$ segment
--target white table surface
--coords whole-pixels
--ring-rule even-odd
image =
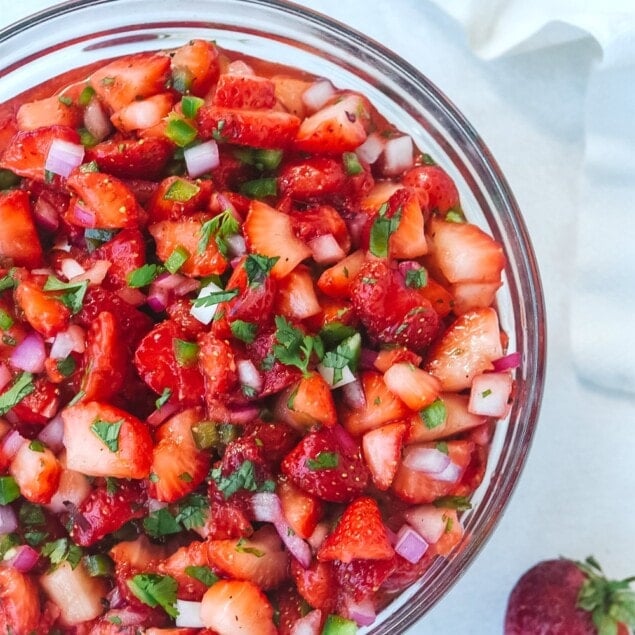
[[[351,25],[399,53],[432,79],[458,106],[484,138],[506,175],[524,213],[542,273],[548,316],[548,372],[541,417],[529,459],[509,506],[488,543],[456,586],[408,634],[496,635],[501,629],[508,593],[522,572],[541,559],[564,555],[579,559],[594,553],[609,574],[624,577],[635,573],[635,468],[635,399],[619,394],[610,394],[578,381],[571,362],[568,317],[575,237],[577,182],[583,149],[583,102],[588,72],[599,51],[589,39],[539,52],[484,62],[474,57],[459,26],[427,0],[307,0],[301,3]],[[0,28],[29,13],[56,4],[45,0],[3,1]],[[617,351],[613,354],[634,355],[635,351]],[[633,258],[633,250],[623,257]]]

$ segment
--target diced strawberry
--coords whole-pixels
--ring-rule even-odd
[[[198,364],[204,379],[205,395],[214,399],[221,399],[236,388],[238,384],[238,375],[233,351],[228,342],[217,338],[211,333],[205,333],[199,340],[199,348]]]
[[[278,282],[278,289],[276,301],[276,314],[280,314],[294,321],[301,321],[320,313],[321,309],[316,293],[310,269],[303,265],[299,265]]]
[[[104,311],[98,314],[87,335],[85,361],[84,378],[82,382],[83,399],[87,401],[98,400],[107,401],[117,394],[123,385],[127,371],[128,357],[124,341],[121,335],[119,325],[112,313]]]
[[[222,73],[219,77],[212,99],[212,105],[223,107],[255,110],[272,108],[276,103],[275,87],[272,81],[266,78],[253,75],[246,75],[231,73]]]
[[[281,464],[281,471],[302,489],[324,500],[334,502],[348,502],[366,490],[369,474],[359,454],[345,453],[330,429],[322,428],[305,436],[291,453],[287,455]]]
[[[427,200],[430,211],[437,211],[443,214],[460,205],[459,194],[455,184],[451,178],[440,166],[432,165],[425,165],[412,168],[401,178],[402,184],[413,188],[420,193],[422,200]]]
[[[71,538],[79,545],[84,547],[92,545],[107,535],[119,529],[126,523],[133,519],[144,517],[147,513],[145,505],[145,494],[138,482],[122,480],[113,485],[110,491],[107,486],[99,486],[85,499],[71,516],[72,526],[70,533]]]
[[[24,266],[30,268],[41,266],[43,262],[43,252],[33,219],[28,194],[20,190],[0,191],[0,258],[6,259],[17,266]]]
[[[264,460],[272,472],[279,472],[279,464],[286,455],[294,448],[298,441],[298,436],[297,432],[284,423],[275,421],[266,422],[256,419],[245,426],[243,433],[245,437],[252,438],[261,451]]]
[[[454,310],[454,297],[452,293],[428,274],[427,284],[417,289],[421,296],[428,300],[441,319],[445,317]]]
[[[279,258],[271,271],[271,275],[275,278],[283,278],[301,262],[311,256],[311,251],[307,245],[296,237],[293,232],[291,218],[286,214],[277,210],[258,200],[254,200],[251,204],[249,213],[243,226],[246,241],[250,252],[266,256]]]
[[[196,360],[177,359],[175,348],[180,341],[188,342],[187,333],[174,322],[166,320],[158,325],[141,340],[135,352],[134,363],[139,375],[150,388],[158,394],[162,394],[166,388],[170,390],[173,398],[182,403],[190,405],[200,403],[204,392],[204,386],[203,379]]]
[[[61,96],[55,95],[49,97],[25,103],[20,106],[16,115],[17,124],[20,130],[33,130],[38,128],[56,125],[68,126],[74,128],[78,127],[82,121],[81,111],[77,105],[72,103],[68,104],[60,99]]]
[[[58,487],[61,474],[61,466],[50,448],[37,446],[32,443],[26,442],[21,445],[9,467],[9,472],[14,478],[23,497],[32,503],[43,504],[48,503]]]
[[[373,371],[363,371],[360,376],[365,398],[365,406],[355,409],[348,407],[340,413],[340,420],[342,424],[353,436],[357,436],[388,423],[403,419],[409,415],[410,411],[401,400],[388,389],[381,374]]]
[[[88,475],[97,476],[140,479],[148,476],[151,468],[153,443],[147,426],[131,414],[108,404],[94,401],[93,402],[79,403],[64,409],[62,413],[64,424],[64,441],[67,452],[67,467]]]
[[[335,560],[345,563],[349,563],[353,560],[383,560],[392,558],[395,552],[390,543],[386,527],[383,522],[379,508],[375,499],[368,497],[362,497],[351,502],[345,510],[333,532],[329,534],[319,549],[317,556],[320,561]]]
[[[307,539],[312,535],[323,514],[323,505],[320,500],[296,486],[293,482],[286,478],[281,477],[278,482],[277,492],[280,498],[283,512],[285,518],[294,532],[302,538]]]
[[[151,472],[153,476],[150,480],[149,491],[151,496],[162,502],[173,502],[194,491],[203,481],[208,473],[210,465],[210,453],[197,448],[191,429],[202,419],[202,413],[199,409],[191,408],[176,415],[160,426],[155,435],[155,446],[153,450]]]
[[[107,551],[115,564],[116,568],[127,567],[142,571],[155,571],[166,557],[166,546],[151,543],[149,539],[145,534],[141,534],[136,539],[118,542]],[[120,493],[126,495],[129,493],[124,490]]]
[[[417,367],[421,364],[422,358],[403,346],[391,346],[391,347],[380,350],[377,355],[373,364],[374,368],[383,373],[395,364],[400,363],[406,363],[411,364]]]
[[[216,540],[233,539],[252,535],[253,529],[245,506],[233,500],[226,502],[220,502],[214,501],[210,508],[210,512],[205,525],[199,532],[207,538]]]
[[[360,95],[350,94],[337,99],[312,115],[304,119],[297,133],[296,146],[298,150],[314,153],[337,154],[354,150],[365,141],[367,134],[366,127],[369,122],[369,105],[366,99]]]
[[[177,324],[186,334],[188,339],[192,338],[196,338],[203,333],[206,329],[205,325],[195,318],[191,313],[192,303],[190,299],[186,297],[177,299],[169,304],[166,310],[170,319]]]
[[[180,247],[185,249],[189,256],[180,269],[181,273],[194,277],[201,277],[216,274],[222,274],[227,266],[227,262],[214,240],[209,240],[202,250],[200,249],[203,223],[210,218],[201,214],[179,220],[168,220],[160,221],[149,226],[148,230],[155,240],[157,256],[165,262],[175,250]]]
[[[40,182],[46,182],[45,166],[51,143],[56,139],[78,144],[80,140],[79,135],[73,128],[65,126],[52,126],[29,131],[20,131],[12,138],[0,160],[0,167],[7,169],[22,177],[28,178]]]
[[[41,287],[30,279],[24,279],[20,281],[14,292],[16,305],[24,312],[24,316],[28,323],[37,331],[46,337],[50,337],[67,328],[70,317],[70,310],[58,299],[50,293],[43,291]]]
[[[322,200],[338,194],[346,187],[347,178],[342,161],[332,158],[320,156],[296,160],[285,164],[280,168],[278,180],[280,193],[294,200],[303,201]]]
[[[367,260],[362,266],[351,287],[353,305],[362,323],[371,337],[383,343],[394,343],[403,344],[418,353],[427,348],[440,329],[440,320],[429,301],[421,296],[416,289],[406,287],[402,277],[397,271],[390,268],[387,262],[380,260]]]
[[[401,456],[401,451],[407,427],[403,421],[384,425],[365,433],[362,439],[362,448],[365,461],[370,471],[373,482],[377,488],[383,491],[388,489],[395,475]]]
[[[394,193],[389,200],[389,208],[386,214],[387,219],[399,215],[399,220],[397,228],[389,238],[389,253],[392,258],[403,259],[417,258],[424,255],[428,252],[428,246],[424,230],[424,217],[418,200],[415,193],[411,190],[404,188]]]
[[[172,93],[160,93],[141,100],[134,101],[114,112],[110,119],[114,126],[119,130],[125,132],[130,132],[146,130],[159,125],[172,109],[174,99]]]
[[[341,595],[351,597],[355,602],[359,602],[375,594],[386,580],[394,573],[398,561],[397,557],[380,560],[371,560],[355,559],[348,563],[334,561],[334,570]]]
[[[212,191],[212,185],[210,181],[202,180],[195,180],[182,176],[170,176],[161,181],[148,202],[147,208],[151,222],[166,220],[178,221],[185,216],[190,216],[197,212],[205,210],[209,204]],[[178,195],[180,191],[186,192],[183,196]]]
[[[303,93],[311,86],[311,82],[301,79],[285,75],[273,75],[270,80],[274,83],[275,91],[275,95],[279,104],[287,111],[303,119],[306,114],[306,107],[302,98]]]
[[[137,228],[120,230],[111,240],[104,243],[92,252],[90,261],[105,260],[111,263],[102,285],[105,288],[114,290],[127,286],[127,277],[131,272],[145,264],[145,241],[142,233]]]
[[[277,591],[277,607],[279,618],[277,622],[278,630],[278,635],[292,635],[296,622],[304,616],[304,610],[306,607],[305,601],[300,595],[293,584],[288,584]]]
[[[117,229],[137,226],[140,214],[139,205],[129,188],[120,180],[113,176],[98,172],[87,172],[75,171],[68,177],[67,184],[76,196],[71,202],[65,216],[66,221],[72,225],[89,228]]]
[[[443,391],[459,391],[469,387],[475,375],[493,368],[492,362],[502,356],[501,337],[497,313],[493,308],[483,308],[470,311],[457,318],[430,350],[425,361],[425,369],[439,380]]]
[[[334,592],[336,588],[337,582],[335,575],[334,567],[332,562],[321,562],[314,559],[308,568],[304,568],[295,560],[291,560],[291,574],[299,593],[311,607],[319,609],[329,614],[335,607],[337,599]]]
[[[406,443],[412,443],[436,440],[452,436],[475,427],[483,425],[487,421],[487,417],[471,414],[468,410],[469,396],[452,393],[441,393],[440,397],[445,408],[446,415],[444,420],[431,427],[426,426],[425,418],[417,414],[410,417]]]
[[[431,244],[431,259],[450,283],[465,282],[483,282],[500,283],[501,273],[505,265],[505,257],[501,245],[477,226],[470,223],[456,223],[433,219],[430,224],[429,233]]]
[[[391,594],[400,592],[417,581],[430,566],[434,560],[434,554],[432,549],[428,549],[421,559],[416,563],[412,563],[397,554],[394,559],[395,569],[391,575],[384,581],[380,590]]]
[[[440,538],[434,545],[434,552],[439,555],[446,557],[451,553],[455,546],[459,544],[464,534],[463,526],[459,519],[455,509],[441,509],[443,513],[444,526],[444,530]]]
[[[306,244],[318,237],[331,234],[335,239],[343,252],[348,252],[351,246],[351,241],[346,224],[342,217],[336,209],[329,205],[315,205],[301,211],[292,210],[290,214],[295,235]]]
[[[243,580],[249,580],[265,591],[279,586],[288,575],[289,556],[272,525],[266,525],[248,538],[242,538],[238,540],[212,540],[209,545],[208,552],[211,563],[225,574],[233,578]]]
[[[273,622],[273,609],[269,601],[257,585],[249,581],[241,580],[220,580],[207,590],[202,600],[201,613],[201,618],[204,625],[220,633],[234,633],[243,632],[252,635],[277,635],[277,630]]]
[[[227,108],[210,105],[201,107],[197,115],[200,136],[205,140],[213,137],[229,143],[253,147],[275,149],[285,149],[290,147],[293,143],[300,124],[299,118],[289,113],[274,111],[246,110]]]
[[[344,299],[349,298],[351,293],[351,285],[353,280],[358,274],[361,267],[365,260],[365,253],[361,250],[357,250],[347,256],[338,263],[323,271],[318,279],[317,284],[318,288],[324,293],[330,297]]]
[[[170,58],[167,54],[147,52],[130,55],[118,59],[97,69],[91,76],[90,83],[100,99],[112,112],[116,111],[139,99],[143,99],[164,91],[169,76],[170,64]]]
[[[43,376],[39,376],[34,382],[35,389],[12,408],[13,412],[23,424],[45,425],[57,412],[60,404],[60,388]]]
[[[290,386],[281,393],[277,400],[276,413],[282,420],[298,430],[303,431],[315,425],[319,425],[330,428],[337,424],[337,416],[334,400],[330,387],[319,373],[313,371],[304,375],[297,384]]]
[[[214,43],[206,40],[194,39],[183,45],[174,51],[171,63],[172,67],[173,83],[177,89],[198,96],[204,96],[210,88],[218,75],[218,64],[219,52]]]
[[[392,484],[392,489],[395,495],[402,500],[410,504],[430,503],[440,497],[451,495],[458,491],[460,484],[460,478],[453,482],[434,479],[435,475],[409,469],[402,461]],[[467,441],[457,440],[446,442],[447,452],[452,463],[460,469],[460,475],[464,472],[470,462],[474,444]],[[421,446],[435,448],[437,444],[421,444]]]
[[[32,577],[19,571],[14,567],[2,566],[0,570],[0,631],[7,633],[11,633],[15,635],[27,635],[34,632],[38,635],[44,632],[40,629],[42,625],[41,607],[38,587]]]
[[[180,548],[166,559],[158,563],[157,572],[161,574],[170,576],[176,580],[178,585],[177,597],[184,600],[195,601],[200,601],[208,586],[186,572],[188,567],[204,567],[211,568],[212,563],[209,557],[209,542],[194,541]]]
[[[420,410],[433,403],[440,393],[440,383],[438,379],[425,371],[407,362],[400,362],[391,366],[384,374],[384,381],[391,392],[396,395],[412,410]]]
[[[158,138],[134,139],[112,139],[106,140],[86,150],[85,161],[95,161],[101,171],[123,179],[158,179],[172,155],[173,147],[169,139]]]
[[[462,282],[454,284],[450,287],[453,297],[452,311],[458,316],[476,308],[484,308],[493,305],[498,290],[502,285],[502,281],[496,282]]]

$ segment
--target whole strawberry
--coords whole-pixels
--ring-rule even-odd
[[[504,635],[628,635],[628,626],[635,627],[635,593],[629,589],[634,577],[619,581],[608,581],[596,560],[590,556],[583,564],[562,558],[540,562],[522,576],[510,594],[505,618]]]

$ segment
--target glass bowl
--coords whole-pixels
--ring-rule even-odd
[[[526,459],[536,424],[543,388],[545,360],[545,320],[542,290],[533,250],[520,212],[503,174],[476,131],[439,89],[413,67],[381,45],[335,21],[301,7],[277,0],[72,0],[36,14],[0,32],[0,102],[71,68],[137,51],[178,47],[194,37],[214,40],[222,47],[296,67],[332,80],[335,85],[357,90],[368,96],[386,118],[411,136],[418,147],[431,155],[456,181],[467,217],[490,232],[503,245],[508,261],[497,303],[502,327],[509,337],[509,350],[522,352],[522,362],[516,373],[515,400],[507,418],[497,424],[485,478],[472,499],[473,507],[463,515],[466,532],[462,543],[448,559],[437,559],[422,578],[393,601],[364,632],[376,635],[403,632],[441,599],[477,555],[501,518]]]

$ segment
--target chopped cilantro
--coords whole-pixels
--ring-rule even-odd
[[[144,264],[144,265],[130,272],[127,276],[127,283],[130,288],[138,288],[146,286],[153,282],[156,278],[163,270],[162,266],[155,264]]]
[[[179,366],[188,367],[196,363],[198,357],[199,345],[194,342],[190,342],[177,338],[173,338],[173,348],[176,360]]]
[[[315,471],[326,469],[332,469],[337,467],[339,463],[339,455],[335,452],[319,452],[314,459],[306,459],[306,465],[310,470]]]
[[[23,399],[34,391],[35,387],[32,374],[27,372],[22,372],[16,377],[11,386],[0,395],[0,416],[4,415]]]
[[[279,259],[279,257],[269,257],[258,254],[249,254],[246,259],[244,265],[250,287],[257,286],[263,282],[266,277],[271,271]]]
[[[249,554],[259,558],[264,556],[265,552],[262,550],[254,547],[246,546],[246,541],[241,537],[236,544],[235,549],[237,552]]]
[[[361,164],[357,155],[353,152],[344,152],[342,156],[343,161],[346,174],[350,176],[360,175],[363,171],[363,168]]]
[[[113,572],[113,562],[106,554],[100,553],[101,554],[87,555],[83,557],[83,564],[89,576],[94,577],[105,577],[111,575]]]
[[[449,450],[448,446],[446,442],[439,442],[435,444],[436,449],[445,454],[449,454]]]
[[[178,585],[175,579],[170,576],[166,576],[150,573],[144,573],[136,575],[127,581],[128,587],[137,598],[145,604],[153,608],[159,606],[163,608],[169,616],[175,618],[178,614],[175,604],[176,604],[177,592]]]
[[[221,133],[224,129],[226,124],[225,120],[219,120],[216,127],[212,132],[212,138],[216,141],[220,143],[227,141],[227,138]]]
[[[314,336],[306,335],[301,331],[293,326],[282,316],[275,316],[276,331],[275,335],[277,343],[273,347],[273,353],[277,360],[286,365],[298,367],[305,375],[308,371],[308,367],[313,353],[320,359],[324,356],[324,349],[322,341],[319,336]]]
[[[20,497],[20,491],[15,479],[11,476],[0,476],[0,505],[6,505]]]
[[[76,362],[74,358],[70,355],[63,359],[57,360],[56,365],[58,371],[62,376],[67,377],[73,374],[76,368]]]
[[[164,265],[169,273],[174,274],[178,272],[188,259],[190,255],[186,248],[181,245],[178,245],[165,261]]]
[[[38,505],[26,501],[22,503],[19,512],[19,519],[21,524],[32,527],[43,525],[46,523],[46,517],[43,512],[42,508]]]
[[[116,236],[118,230],[111,230],[99,228],[86,228],[84,231],[84,238],[87,244],[89,253],[93,251],[101,245],[109,241]]]
[[[90,102],[92,98],[95,94],[95,89],[88,85],[83,88],[80,94],[78,100],[78,104],[83,107],[87,106]]]
[[[492,394],[492,390],[491,389],[487,389],[481,392],[481,397],[484,398],[485,398],[491,395]]]
[[[117,491],[119,486],[116,478],[110,477],[106,477],[106,491],[108,495],[113,496]]]
[[[91,148],[99,142],[86,128],[79,128],[78,131],[80,138],[80,143],[85,147]],[[84,172],[89,170],[83,170],[83,164],[80,168],[80,171]],[[90,165],[95,162],[93,162],[84,165]],[[92,169],[89,171],[98,171]]]
[[[433,429],[445,423],[447,416],[447,410],[445,404],[442,399],[438,398],[431,404],[419,411],[419,415],[427,429]]]
[[[333,346],[352,336],[356,333],[355,329],[351,326],[338,321],[328,323],[323,326],[319,333],[320,336],[326,346]]]
[[[380,209],[377,217],[373,223],[371,228],[369,244],[369,249],[373,255],[384,258],[388,256],[389,238],[398,229],[401,219],[401,209],[398,209],[389,219],[386,215],[388,204],[384,204]]]
[[[424,165],[436,165],[436,161],[432,158],[430,154],[426,153],[421,153],[421,159]]]
[[[161,395],[157,398],[155,402],[155,406],[157,410],[167,403],[170,398],[172,394],[172,389],[165,387]]]
[[[243,384],[242,386],[241,384],[241,391],[244,396],[249,399],[253,399],[254,398],[258,395],[258,391],[253,387],[248,385]]]
[[[182,473],[178,475],[179,480],[181,480],[188,483],[192,481],[193,480],[191,475],[187,472]]]
[[[0,309],[0,329],[4,331],[8,330],[13,326],[14,322],[13,318],[4,309]]]
[[[176,516],[176,521],[182,524],[185,529],[190,530],[194,528],[203,526],[207,519],[209,512],[209,503],[205,496],[198,494],[192,494],[183,499],[179,506],[179,510]]]
[[[200,231],[200,237],[197,248],[199,254],[203,254],[206,250],[210,239],[213,235],[217,246],[223,256],[227,256],[229,252],[229,246],[226,240],[229,236],[239,234],[240,226],[233,214],[231,210],[227,209],[213,218],[208,220],[203,223]]]
[[[275,363],[276,359],[273,354],[270,353],[261,360],[259,365],[261,370],[266,371],[264,372],[270,371],[273,367]]]
[[[193,300],[193,307],[207,307],[216,305],[231,300],[239,294],[239,290],[237,288],[208,293]]]
[[[472,506],[469,500],[464,496],[444,496],[446,497],[441,497],[435,500],[433,504],[438,508],[453,509],[460,511],[468,511]]]
[[[406,279],[405,277],[406,286],[417,289],[427,286],[428,278],[427,272],[425,268],[422,267],[417,269],[410,269],[406,271]]]
[[[279,149],[266,149],[242,147],[234,149],[234,156],[239,159],[242,163],[256,167],[259,171],[274,170],[278,168],[281,162],[283,155],[283,151]]]
[[[212,569],[206,566],[187,566],[184,570],[187,575],[201,582],[209,587],[219,580],[219,577],[214,573]]]
[[[172,182],[163,196],[164,200],[180,202],[183,203],[188,201],[200,192],[200,187],[194,183],[185,179],[177,178]]]
[[[254,323],[241,320],[236,320],[230,323],[230,327],[232,334],[238,339],[246,343],[252,343],[254,340],[258,329],[258,325]]]
[[[101,420],[97,419],[91,424],[90,429],[106,446],[113,453],[118,451],[119,447],[119,435],[121,427],[123,423],[123,419],[114,422]]]
[[[83,554],[82,549],[68,538],[61,538],[54,541],[45,543],[41,549],[41,554],[49,559],[52,565],[56,566],[65,561],[69,563],[72,569],[75,569],[81,560]]]
[[[343,377],[343,369],[347,367],[354,373],[357,368],[361,353],[361,336],[358,332],[339,343],[334,351],[330,351],[325,354],[322,361],[323,366],[334,369],[332,382],[334,385],[339,383]]]
[[[65,282],[61,281],[54,276],[48,276],[43,288],[44,291],[67,291],[63,295],[59,296],[59,300],[70,309],[73,314],[77,313],[82,309],[83,301],[88,285],[88,281],[84,280],[80,282]]]
[[[62,104],[66,106],[70,106],[74,103],[71,97],[65,95],[61,95],[58,97],[58,101]]]
[[[210,474],[211,478],[216,482],[218,489],[222,492],[225,499],[227,499],[240,490],[245,490],[253,492],[258,491],[271,491],[268,482],[258,485],[254,465],[250,460],[245,460],[238,469],[227,476],[222,475],[220,468],[214,468]]]
[[[176,519],[167,508],[160,508],[147,516],[143,521],[143,527],[147,534],[153,538],[159,538],[168,535],[179,533],[182,528]]]
[[[119,616],[115,615],[108,615],[106,619],[112,624],[119,626],[123,624],[122,620]]]

